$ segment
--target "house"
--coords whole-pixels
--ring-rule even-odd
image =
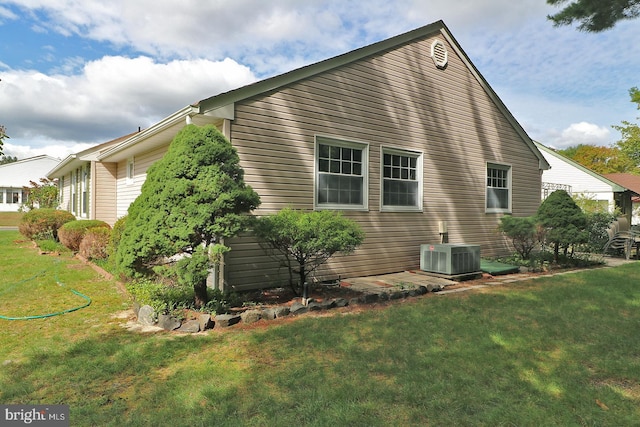
[[[609,174],[605,174],[604,176],[614,182],[626,188],[631,204],[631,220],[630,224],[635,225],[640,225],[640,176],[627,173],[613,173]],[[629,198],[625,197],[622,199],[628,202]]]
[[[48,171],[60,162],[60,159],[45,155],[41,155],[5,164],[0,166],[0,212],[17,212],[22,204],[26,199],[25,187],[30,187],[30,182],[35,182],[40,184],[40,178],[45,178]]]
[[[335,257],[316,273],[317,280],[380,274],[420,268],[420,244],[441,242],[439,225],[446,224],[449,242],[481,245],[482,255],[488,257],[511,252],[505,238],[495,231],[503,215],[528,216],[535,213],[540,203],[542,171],[548,169],[548,162],[472,63],[442,20],[400,35],[293,71],[205,99],[184,108],[152,126],[98,153],[96,161],[115,175],[115,218],[125,215],[131,202],[138,196],[149,166],[162,157],[176,133],[187,124],[214,124],[237,149],[247,182],[260,194],[262,202],[255,215],[272,214],[285,207],[309,210],[336,209],[359,223],[367,234],[363,245],[350,255]],[[287,272],[266,256],[250,232],[226,242],[233,249],[224,257],[224,281],[217,284],[240,290],[278,285],[287,279]]]
[[[534,141],[551,167],[542,173],[542,190],[541,197],[543,201],[551,192],[560,189],[565,190],[572,196],[589,200],[600,207],[604,212],[612,212],[617,208],[624,212],[626,204],[623,200],[630,199],[627,188],[615,182],[606,176],[601,175],[551,149],[538,142]]]
[[[67,157],[47,171],[47,177],[58,179],[58,192],[59,207],[72,213],[79,219],[98,219],[113,225],[117,219],[117,215],[115,207],[116,173],[115,165],[110,163],[104,163],[97,161],[98,155],[105,150],[121,142],[134,135],[134,133],[103,143]]]

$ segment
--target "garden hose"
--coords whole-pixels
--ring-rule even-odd
[[[60,282],[58,278],[57,270],[56,268],[55,276],[55,280],[58,285],[66,288],[74,294],[86,300],[87,302],[79,306],[56,312],[36,315],[17,317],[4,316],[0,314],[0,319],[9,320],[26,320],[46,318],[61,315],[82,309],[90,305],[92,301],[91,298],[74,289],[66,287],[64,283]],[[39,277],[43,276],[47,273],[47,269],[31,277],[18,282],[9,286],[4,290],[0,294],[8,292],[19,285],[34,280]]]

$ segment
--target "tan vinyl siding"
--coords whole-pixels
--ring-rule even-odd
[[[168,145],[134,156],[134,175],[131,183],[127,178],[127,168],[128,160],[118,162],[117,169],[117,182],[116,186],[117,196],[117,217],[119,218],[127,214],[128,207],[137,197],[140,194],[142,185],[146,179],[147,169],[158,160],[162,158],[168,147]]]
[[[92,218],[104,221],[113,226],[117,218],[117,210],[114,201],[116,198],[116,185],[117,163],[104,163],[96,162],[94,165],[94,171],[92,171],[92,181],[95,185],[92,188],[94,195],[92,208],[93,206]]]
[[[538,159],[494,103],[471,72],[448,44],[449,64],[444,70],[436,69],[429,55],[432,38],[428,38],[296,83],[275,92],[237,103],[231,134],[233,145],[238,149],[246,180],[261,196],[262,204],[255,214],[269,214],[287,206],[312,210],[314,205],[315,135],[322,135],[369,144],[369,212],[343,212],[361,224],[367,235],[365,242],[354,254],[333,259],[318,274],[319,279],[379,274],[419,268],[419,244],[439,242],[438,221],[447,221],[451,243],[481,244],[482,256],[493,256],[508,250],[505,240],[494,231],[502,214],[485,214],[486,162],[510,165],[512,169],[512,214],[519,216],[532,215],[539,204],[540,176]],[[380,212],[380,152],[382,146],[423,152],[423,213]],[[238,289],[279,284],[288,274],[268,259],[250,235],[246,234],[231,241],[232,250],[227,257],[227,282]]]
[[[63,179],[65,184],[63,185],[61,198],[59,201],[59,209],[64,210],[71,212],[71,173],[64,175]]]

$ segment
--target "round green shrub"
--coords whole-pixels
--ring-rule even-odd
[[[110,228],[101,226],[99,227],[94,227],[87,229],[79,246],[79,254],[90,260],[96,260],[94,259],[102,260],[107,258],[107,247],[109,243],[111,232]]]
[[[64,224],[75,220],[75,216],[68,211],[46,208],[34,209],[24,214],[19,225],[19,232],[29,239],[49,239],[58,241],[58,230]]]
[[[96,227],[101,227],[110,229],[110,227],[106,222],[99,220],[75,220],[77,221],[66,222],[58,231],[58,236],[61,243],[72,251],[79,251],[80,244],[84,236],[89,229]]]

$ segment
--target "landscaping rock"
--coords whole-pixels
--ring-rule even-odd
[[[277,307],[273,308],[273,310],[276,318],[285,317],[289,315],[290,313],[290,308],[288,307]]]
[[[420,285],[417,289],[418,295],[424,295],[429,292],[428,291],[427,287]]]
[[[402,291],[394,291],[389,295],[389,299],[392,300],[400,299],[404,298],[404,295]]]
[[[334,301],[336,307],[345,307],[349,305],[349,302],[345,299],[343,298],[339,298]]]
[[[297,315],[295,314],[300,314],[308,312],[309,310],[308,306],[303,305],[301,302],[295,301],[292,305],[290,309],[290,314]]]
[[[170,331],[177,329],[181,326],[181,321],[174,317],[170,315],[166,314],[160,314],[158,317],[158,323],[157,325],[165,330]]]
[[[437,292],[441,290],[442,290],[442,285],[438,284],[428,284],[427,286],[427,290],[430,292]]]
[[[366,294],[361,297],[363,303],[368,304],[373,303],[379,300],[379,294],[375,293],[369,293],[371,294]]]
[[[336,307],[336,303],[335,300],[325,300],[320,303],[321,308],[326,310],[335,308]]]
[[[262,319],[262,314],[263,316],[262,310],[257,310],[253,309],[255,310],[248,310],[242,313],[241,316],[242,321],[249,324],[254,323]]]
[[[272,320],[276,318],[275,308],[266,308],[262,310],[262,319],[268,320]]]
[[[224,314],[215,316],[215,328],[229,327],[235,325],[241,321],[241,315]]]
[[[318,302],[312,302],[308,304],[307,307],[309,311],[319,311],[323,309],[324,308],[322,304]]]
[[[356,305],[360,303],[360,302],[359,298],[351,298],[348,304],[349,305]]]
[[[190,320],[183,323],[182,324],[177,330],[179,332],[192,333],[196,333],[200,331],[200,324],[199,320]]]
[[[210,314],[201,314],[198,318],[200,329],[202,331],[213,329],[215,324]]]
[[[155,326],[156,322],[154,309],[150,305],[145,305],[140,308],[138,312],[137,319],[138,323],[145,325],[150,325]]]

